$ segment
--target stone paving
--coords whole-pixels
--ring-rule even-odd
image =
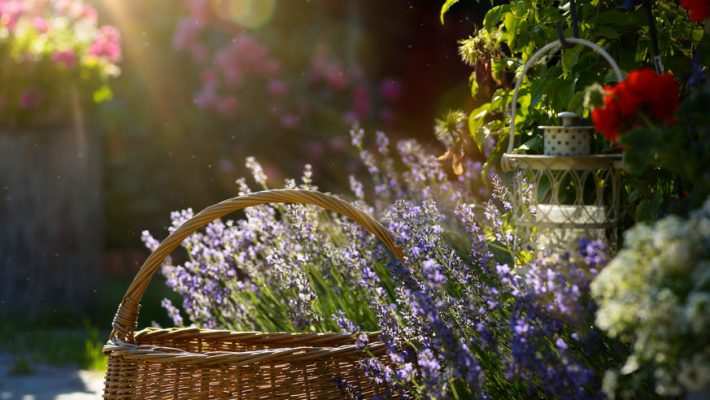
[[[13,375],[8,372],[13,364],[13,358],[6,354],[0,354],[0,400],[49,400],[53,399],[68,400],[93,400],[101,398],[103,382],[103,372],[85,371],[69,367],[58,367],[41,364],[33,366],[34,372],[29,375]]]

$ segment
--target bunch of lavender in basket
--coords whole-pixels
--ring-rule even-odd
[[[364,331],[380,330],[389,352],[387,364],[373,357],[361,365],[376,383],[386,383],[391,395],[413,398],[603,398],[601,387],[603,372],[617,362],[610,342],[593,326],[595,306],[589,295],[589,283],[607,260],[603,245],[595,242],[583,242],[580,250],[586,263],[574,266],[566,255],[551,255],[515,268],[512,247],[509,194],[498,177],[490,176],[490,193],[481,192],[480,164],[467,161],[463,174],[451,179],[434,157],[412,140],[397,144],[398,157],[392,157],[386,135],[377,133],[375,151],[367,150],[362,131],[352,131],[352,143],[358,148],[372,185],[366,185],[351,176],[351,187],[359,206],[382,219],[407,257],[407,263],[398,263],[374,237],[350,221],[310,206],[272,205],[247,208],[245,219],[216,221],[184,242],[190,260],[177,266],[167,262],[163,269],[168,285],[184,297],[182,306],[191,323],[203,327],[243,330],[294,331],[342,331],[353,335],[363,348],[368,348]],[[308,167],[299,183],[287,180],[285,187],[315,189]],[[253,158],[247,161],[259,186],[266,187],[266,176]],[[167,301],[163,302],[177,325],[186,324],[176,307]],[[191,209],[173,214],[173,230],[193,214]],[[357,390],[342,378],[337,384],[349,397],[358,398]],[[158,244],[146,231],[143,237],[150,248]],[[243,179],[239,181],[241,193],[250,191]]]

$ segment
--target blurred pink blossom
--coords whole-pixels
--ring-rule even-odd
[[[218,72],[215,68],[211,67],[205,69],[202,74],[202,83],[207,86],[214,86],[218,84],[219,82],[219,77]]]
[[[352,68],[351,73],[352,77],[356,80],[362,80],[366,78],[364,70],[362,66],[358,65],[357,65]]]
[[[121,58],[121,38],[120,33],[114,26],[102,26],[98,36],[89,50],[88,54],[94,56],[105,59],[112,63],[118,62]]]
[[[206,45],[202,43],[196,42],[189,47],[189,52],[193,59],[199,63],[203,63],[207,61],[209,56],[209,51]]]
[[[211,5],[209,0],[188,0],[188,5],[191,14],[194,19],[199,23],[204,25],[208,23],[212,12],[210,9]]]
[[[281,69],[281,64],[277,61],[272,59],[268,61],[264,67],[264,71],[268,76],[272,76],[280,73]]]
[[[325,147],[322,142],[315,141],[307,143],[308,158],[312,160],[319,159],[324,155],[325,151]]]
[[[228,68],[223,71],[224,76],[226,85],[231,88],[235,88],[240,87],[243,81],[242,77],[243,75],[239,68]]]
[[[297,116],[289,114],[286,114],[281,117],[280,122],[283,127],[288,129],[292,129],[298,126],[301,119]]]
[[[238,105],[238,100],[233,96],[229,95],[224,97],[217,102],[216,106],[216,110],[221,114],[227,116],[235,111]]]
[[[73,49],[68,49],[60,51],[55,53],[51,56],[51,60],[56,64],[62,66],[66,68],[73,68],[76,64],[76,55]]]
[[[41,34],[45,34],[49,31],[50,27],[48,21],[44,18],[38,16],[37,18],[36,16],[33,22],[33,25],[37,32]]]
[[[269,93],[275,96],[282,96],[288,93],[288,87],[287,83],[282,80],[278,79],[270,79],[267,85],[267,89]]]
[[[328,65],[327,69],[325,73],[325,78],[327,82],[332,88],[340,90],[345,88],[348,84],[348,78],[346,74],[343,70],[339,62],[335,62]]]
[[[1,2],[0,3],[0,23],[6,27],[11,31],[15,28],[17,22],[22,15],[25,10],[25,3],[21,0],[6,0]]]
[[[390,102],[394,102],[399,100],[402,94],[402,90],[401,83],[395,79],[389,78],[382,81],[380,86],[380,90],[381,94],[386,101]]]
[[[357,113],[353,111],[347,111],[343,116],[343,123],[346,125],[351,126],[356,124],[360,121],[359,120]]]
[[[353,95],[353,99],[355,111],[360,119],[366,119],[370,115],[371,111],[371,105],[370,92],[367,86],[363,84],[359,84],[355,89]]]
[[[201,25],[193,18],[182,18],[178,23],[177,28],[173,37],[173,45],[176,50],[185,51],[189,49],[198,39],[202,29]]]
[[[194,100],[195,105],[199,108],[203,109],[207,109],[217,105],[219,99],[217,96],[215,88],[212,86],[205,86],[197,95]]]
[[[77,0],[58,0],[54,3],[54,7],[57,13],[62,16],[66,16],[73,19],[80,18],[82,17],[85,11],[84,9],[84,5],[81,1]]]
[[[329,144],[329,146],[331,150],[336,152],[340,152],[344,151],[347,147],[347,141],[346,141],[344,136],[338,136],[330,139]]]
[[[97,13],[96,9],[92,6],[88,4],[84,4],[83,9],[81,14],[81,18],[92,21],[95,21],[97,18]]]
[[[380,113],[380,117],[383,122],[384,123],[388,125],[393,125],[395,121],[395,115],[392,109],[388,108],[383,108]]]
[[[42,99],[42,95],[40,91],[36,89],[30,88],[23,91],[20,96],[19,100],[19,104],[20,108],[25,109],[34,109],[39,107]]]

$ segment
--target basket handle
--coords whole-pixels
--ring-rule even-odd
[[[185,238],[215,219],[250,206],[275,203],[311,204],[336,212],[349,218],[376,236],[391,252],[399,261],[404,261],[403,253],[394,243],[393,237],[387,229],[375,219],[349,203],[336,197],[315,191],[295,189],[282,189],[257,192],[229,199],[206,208],[187,221],[162,241],[158,247],[151,253],[139,270],[126,292],[120,304],[112,324],[113,328],[109,339],[118,338],[132,342],[141,300],[144,293],[153,276],[167,256],[179,246]]]
[[[547,53],[557,51],[562,47],[562,43],[559,39],[546,45],[536,52],[528,59],[517,77],[512,100],[510,104],[510,118],[509,141],[507,150],[502,159],[502,166],[504,170],[508,171],[512,170],[512,165],[506,155],[512,154],[514,146],[515,123],[515,119],[517,108],[517,101],[519,90],[524,77],[529,69],[543,56]],[[622,81],[623,77],[622,73],[618,65],[612,57],[602,48],[593,42],[585,39],[575,38],[565,38],[566,42],[578,44],[585,46],[597,52],[605,58],[612,68],[618,81]]]

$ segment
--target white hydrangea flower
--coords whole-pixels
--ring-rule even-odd
[[[680,395],[684,390],[697,388],[710,383],[710,297],[710,199],[703,208],[691,214],[688,220],[673,216],[662,219],[652,226],[640,224],[625,233],[625,246],[591,284],[592,293],[599,305],[595,323],[609,335],[630,343],[633,351],[619,372],[630,375],[645,366],[652,366],[657,394],[662,395]]]

